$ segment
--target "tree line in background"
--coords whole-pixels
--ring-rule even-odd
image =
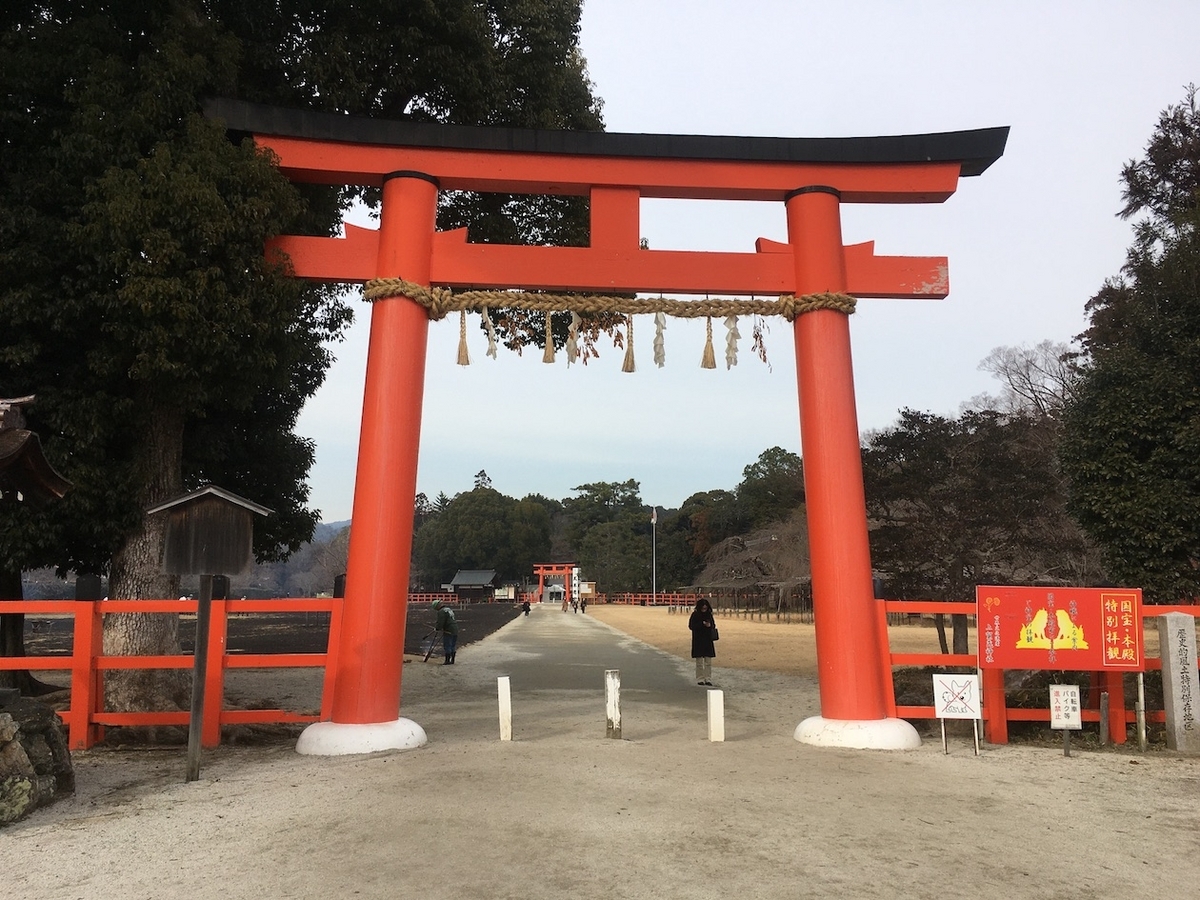
[[[204,96],[218,95],[312,109],[438,122],[595,130],[604,126],[578,46],[580,0],[422,4],[277,2],[261,8],[211,0],[75,3],[41,0],[0,6],[0,378],[0,397],[38,396],[26,414],[53,464],[76,485],[63,503],[40,510],[0,497],[0,585],[37,566],[107,574],[112,597],[173,596],[178,586],[158,570],[159,525],[142,515],[148,505],[211,480],[276,510],[256,532],[256,553],[263,562],[308,553],[318,514],[307,505],[312,443],[294,434],[296,416],[320,383],[351,310],[333,290],[297,281],[261,253],[266,238],[284,232],[332,235],[351,201],[377,202],[377,191],[289,185],[264,154],[200,114]],[[1088,303],[1089,325],[1075,350],[1050,344],[999,350],[983,364],[1001,378],[1002,393],[948,418],[905,409],[893,427],[865,436],[863,456],[875,566],[896,594],[961,599],[978,580],[1113,581],[1140,585],[1157,601],[1196,596],[1200,572],[1200,235],[1200,124],[1191,88],[1184,101],[1163,111],[1145,153],[1122,171],[1124,217],[1139,217],[1126,264]],[[649,580],[651,521],[635,482],[582,484],[571,498],[505,498],[482,477],[471,492],[419,505],[413,572],[427,586],[470,564],[516,574],[546,556],[574,555],[603,590],[644,589]],[[736,488],[699,493],[660,515],[655,531],[660,584],[689,584],[719,542],[794,513],[804,498],[801,460],[773,447],[746,468]],[[580,245],[588,239],[583,200],[447,194],[439,209],[439,227],[468,226],[472,240]],[[171,617],[110,617],[106,652],[171,653],[179,646]],[[495,310],[500,339],[512,346],[541,339],[541,323]],[[110,691],[127,684],[119,709],[161,702],[163,691],[113,672]],[[567,324],[554,320],[554,342],[561,344]]]
[[[482,471],[473,490],[450,499],[441,494],[433,504],[419,496],[413,556],[413,585],[428,589],[449,581],[458,568],[496,569],[501,578],[516,581],[529,577],[534,563],[566,558],[579,563],[588,581],[596,581],[602,591],[649,591],[655,557],[658,585],[673,587],[692,584],[703,567],[707,550],[722,540],[778,519],[803,501],[802,469],[798,455],[773,447],[744,469],[743,479],[733,491],[711,491],[690,496],[679,509],[658,511],[656,524],[651,524],[652,509],[641,500],[638,481],[587,483],[573,489],[575,496],[556,500],[533,494],[519,500],[498,493]]]

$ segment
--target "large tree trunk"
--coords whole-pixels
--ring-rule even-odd
[[[24,614],[1,614],[0,619],[0,657],[22,657],[26,656],[24,644]],[[17,688],[23,696],[37,696],[60,690],[57,686],[48,684],[37,679],[27,670],[0,670],[0,687]],[[0,600],[20,600],[24,598],[20,571],[5,570],[0,572]]]
[[[956,654],[967,654],[969,651],[968,638],[968,616],[965,614],[951,614],[953,645],[953,652]]]
[[[144,517],[139,528],[129,535],[113,558],[109,578],[110,599],[167,599],[178,597],[179,577],[163,574],[160,559],[165,525],[164,516]],[[142,451],[142,492],[138,502],[145,508],[181,493],[182,473],[183,415],[175,409],[150,410]],[[105,703],[109,711],[139,711],[186,708],[190,705],[186,670],[146,670],[109,671],[105,676]],[[180,653],[177,615],[133,613],[106,615],[104,626],[104,651],[106,655],[167,655]]]
[[[939,641],[940,652],[944,655],[949,654],[949,647],[947,641],[945,625],[944,614],[939,612],[934,615],[934,621]]]

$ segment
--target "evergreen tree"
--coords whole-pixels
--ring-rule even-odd
[[[862,454],[873,567],[885,578],[889,597],[973,601],[976,585],[983,583],[1043,583],[1076,584],[1096,576],[1085,541],[1066,513],[1066,487],[1055,457],[1054,422],[1020,415],[1008,416],[992,410],[968,411],[955,419],[903,409],[898,425],[871,435]],[[955,652],[966,652],[966,616],[955,619]]]
[[[1066,410],[1063,464],[1072,484],[1072,507],[1086,531],[1102,548],[1110,574],[1118,582],[1143,588],[1148,601],[1175,602],[1200,595],[1200,119],[1194,86],[1188,88],[1184,101],[1163,111],[1142,159],[1127,163],[1122,173],[1125,218],[1141,215],[1121,276],[1109,280],[1088,303],[1089,327],[1081,337],[1084,351],[1078,384]]]
[[[647,525],[649,527],[649,510],[642,505],[638,481],[631,479],[624,482],[601,482],[579,485],[572,489],[579,496],[563,500],[563,505],[568,519],[567,534],[573,547],[579,548],[588,532],[597,525],[614,522],[625,518],[641,516],[644,512]]]
[[[310,536],[319,514],[305,505],[312,445],[294,433],[295,417],[321,381],[330,358],[327,346],[349,319],[349,309],[331,290],[291,279],[262,253],[265,239],[280,233],[331,234],[354,190],[291,186],[248,141],[235,142],[200,113],[203,97],[215,95],[328,110],[471,124],[600,128],[599,110],[577,51],[579,0],[391,4],[342,0],[317,5],[290,0],[265,5],[195,0],[89,3],[48,0],[3,5],[0,25],[0,396],[39,395],[29,419],[53,464],[77,485],[65,502],[41,512],[21,508],[0,512],[0,567],[16,570],[42,564],[108,574],[112,597],[172,596],[174,584],[158,572],[159,524],[142,516],[147,505],[205,481],[222,484],[276,510],[255,532],[259,558],[283,556]],[[565,209],[582,222],[581,208],[449,197],[442,221],[470,223],[482,236],[512,232],[534,239],[553,230]],[[176,646],[173,617],[120,617],[106,620],[107,652],[170,653]],[[114,701],[122,708],[157,702],[155,686],[113,676],[108,685],[128,685]]]
[[[651,562],[652,558],[651,511],[641,500],[638,481],[631,479],[624,482],[599,482],[580,485],[572,489],[579,495],[563,501],[567,522],[567,534],[577,560],[588,579],[596,582],[601,592],[649,591],[652,581]]]
[[[517,501],[490,488],[481,487],[455,497],[438,516],[427,522],[415,538],[414,556],[426,589],[448,582],[458,569],[495,569],[503,579],[518,580],[530,574],[534,564],[548,557],[550,546],[550,517],[544,505],[529,499]]]
[[[751,527],[755,527],[784,519],[794,509],[804,501],[803,468],[800,456],[779,447],[773,447],[763,451],[756,462],[744,467],[742,480],[737,489],[737,498]]]

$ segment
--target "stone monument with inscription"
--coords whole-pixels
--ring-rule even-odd
[[[1157,617],[1162,665],[1164,700],[1166,715],[1166,736],[1169,749],[1200,756],[1200,722],[1197,718],[1197,669],[1195,620],[1193,616],[1180,613],[1169,613]]]

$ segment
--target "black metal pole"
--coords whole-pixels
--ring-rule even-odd
[[[207,654],[213,583],[213,575],[201,575],[200,580],[200,594],[197,607],[192,688],[192,700],[189,724],[186,781],[191,782],[199,779]]]

